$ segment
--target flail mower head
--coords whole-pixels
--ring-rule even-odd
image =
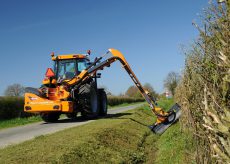
[[[164,121],[158,122],[148,127],[155,133],[160,134],[164,133],[167,129],[168,128],[174,123],[178,120],[181,115],[181,109],[180,107],[177,103],[173,105],[167,113],[168,113],[168,115],[165,119],[164,117]],[[158,116],[158,119],[160,119],[159,117],[161,116]]]

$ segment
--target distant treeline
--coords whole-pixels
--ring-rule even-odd
[[[130,103],[141,102],[146,101],[142,98],[136,98],[124,96],[108,96],[108,104],[109,106],[113,106],[126,103]]]
[[[4,120],[8,119],[17,118],[29,117],[35,115],[35,114],[26,113],[23,111],[24,101],[24,97],[0,97],[0,120]],[[145,100],[142,98],[138,98],[115,96],[108,96],[108,104],[109,106],[113,106],[125,103],[128,103],[141,102]]]

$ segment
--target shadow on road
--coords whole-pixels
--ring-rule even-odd
[[[128,113],[124,112],[123,113],[109,114],[107,114],[107,116],[101,118],[119,118],[123,116],[132,115],[132,113]]]

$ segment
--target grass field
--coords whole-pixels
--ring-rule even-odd
[[[107,118],[101,119],[85,125],[68,129],[49,135],[36,137],[34,140],[27,141],[23,143],[5,148],[0,150],[0,163],[192,163],[192,160],[187,157],[192,152],[193,146],[188,134],[181,131],[179,122],[175,124],[162,135],[153,134],[147,126],[153,123],[154,119],[149,110],[142,110],[149,108],[146,106],[133,110],[118,114],[111,115]]]

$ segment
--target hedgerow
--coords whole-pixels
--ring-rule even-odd
[[[21,118],[28,117],[36,115],[37,114],[27,113],[23,111],[24,107],[24,97],[0,97],[0,120],[3,120],[15,118]],[[129,103],[140,102],[144,100],[141,98],[124,97],[116,96],[108,96],[108,104],[109,106],[113,106],[125,103]]]

